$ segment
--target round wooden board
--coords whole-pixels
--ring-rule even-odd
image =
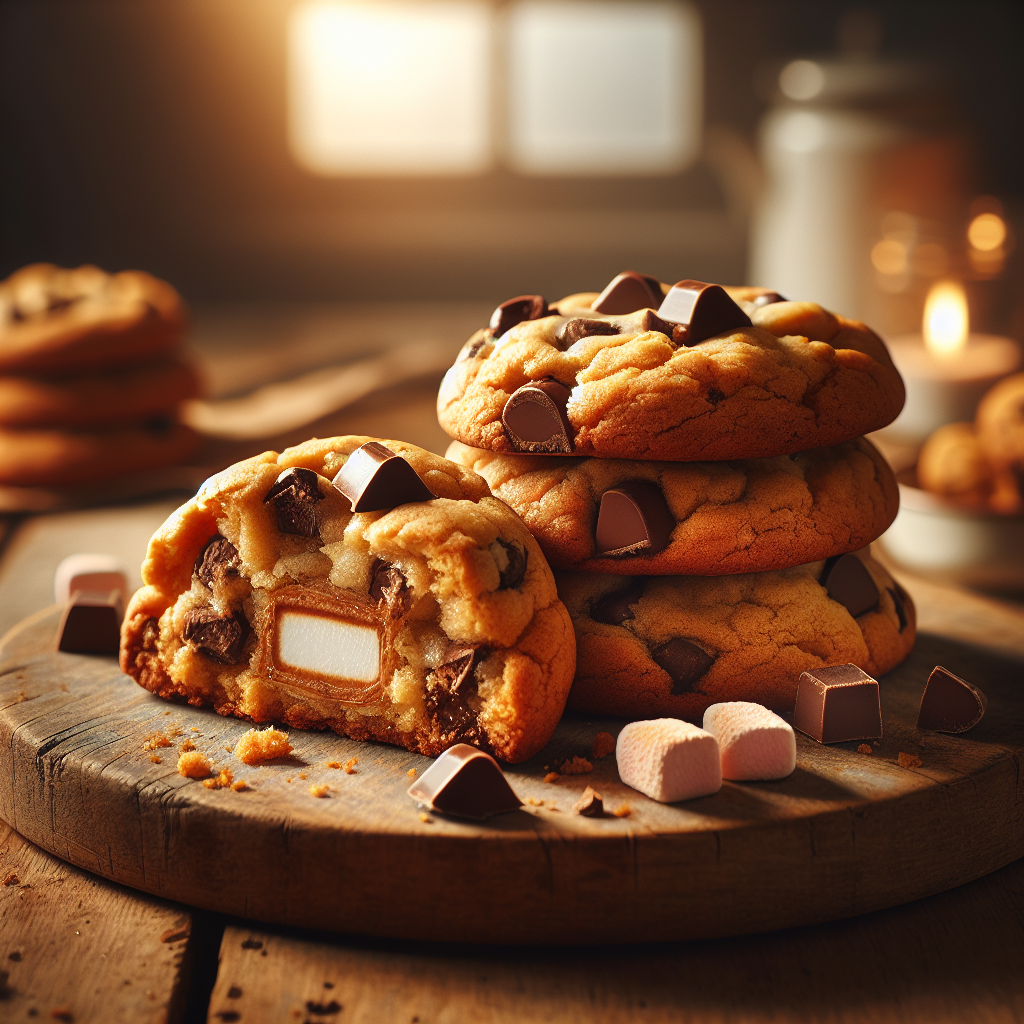
[[[217,911],[282,924],[380,936],[496,943],[598,943],[726,936],[818,922],[875,910],[947,889],[992,871],[1024,854],[1021,662],[955,641],[922,635],[910,660],[881,680],[884,739],[867,756],[853,743],[825,747],[799,735],[796,772],[781,782],[726,783],[717,795],[672,806],[652,802],[620,783],[612,756],[594,762],[594,772],[544,783],[545,768],[574,755],[589,755],[597,731],[618,732],[622,721],[566,717],[541,755],[506,772],[521,799],[540,801],[481,825],[425,814],[406,794],[410,768],[422,773],[430,760],[399,749],[293,729],[294,758],[257,769],[245,767],[226,750],[250,724],[159,700],[120,673],[114,659],[55,653],[56,607],[25,620],[0,645],[0,816],[27,838],[65,860],[131,887]],[[967,737],[919,734],[913,726],[927,673],[938,662],[983,687],[989,698],[988,715]],[[185,738],[253,786],[249,791],[212,790],[176,774],[177,747]],[[606,808],[631,807],[629,816],[587,820],[570,811],[588,783],[604,794]],[[144,750],[148,736],[180,730],[171,747]],[[899,767],[900,751],[921,758],[921,767]],[[327,766],[358,757],[354,775]],[[328,798],[313,798],[310,785],[329,784]]]

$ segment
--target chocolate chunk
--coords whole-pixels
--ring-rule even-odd
[[[317,474],[310,469],[294,467],[283,471],[264,499],[264,504],[271,504],[275,511],[279,532],[300,536],[315,537],[319,533],[315,505],[324,498],[319,488]]]
[[[664,297],[658,279],[640,274],[633,271],[626,271],[617,275],[590,306],[594,311],[607,314],[623,314],[646,308],[657,309]]]
[[[604,492],[601,499],[595,534],[597,554],[608,555],[653,555],[667,546],[676,524],[660,488],[650,481],[636,480],[625,482]]]
[[[484,346],[491,341],[492,337],[489,330],[488,331],[477,332],[481,335],[475,338],[461,354],[460,359],[467,360],[475,358]]]
[[[441,682],[449,693],[456,693],[469,677],[476,662],[479,648],[464,645],[452,644],[446,653],[444,662],[433,671],[437,680]]]
[[[351,512],[363,512],[390,509],[404,504],[431,500],[435,497],[405,459],[378,442],[367,442],[350,455],[332,481],[334,486],[351,502]]]
[[[556,338],[559,348],[564,351],[581,339],[591,336],[613,336],[621,333],[620,326],[611,321],[579,318],[573,318],[561,325],[556,332]]]
[[[987,698],[981,690],[941,666],[936,666],[929,675],[922,697],[917,724],[919,730],[959,734],[969,730],[979,723],[987,708]]]
[[[726,331],[751,325],[750,319],[728,295],[721,286],[690,280],[676,282],[656,312],[662,319],[685,328],[685,334],[675,333],[676,342],[692,346],[710,337]]]
[[[432,730],[432,736],[440,746],[446,747],[458,742],[468,742],[478,747],[487,745],[485,735],[479,725],[476,710],[472,707],[478,693],[473,670],[485,653],[485,649],[452,644],[446,653],[444,662],[429,675],[426,684],[425,703]]]
[[[243,612],[221,615],[211,607],[194,607],[185,613],[183,638],[203,655],[220,664],[239,664],[243,657],[243,649],[250,630],[248,621]]]
[[[549,379],[529,383],[516,390],[508,399],[503,409],[502,420],[507,435],[517,451],[557,453],[570,453],[573,449],[573,430],[565,412],[571,390],[557,381]]]
[[[59,628],[57,649],[68,653],[117,654],[119,650],[121,625],[124,613],[120,591],[115,589],[103,592],[75,591],[65,607]]]
[[[754,299],[752,304],[756,307],[760,307],[788,300],[778,292],[774,291],[768,291],[759,295]]]
[[[586,817],[602,817],[604,812],[602,795],[588,785],[581,796],[572,807],[573,812]]]
[[[390,618],[399,619],[408,611],[412,598],[406,578],[400,569],[377,558],[371,569],[371,580],[369,594],[378,605],[384,605]]]
[[[548,302],[540,295],[525,295],[513,298],[504,302],[496,308],[490,320],[489,327],[494,337],[499,337],[521,322],[538,319],[548,315]]]
[[[408,793],[410,797],[438,812],[455,816],[479,819],[516,810],[521,806],[521,802],[510,787],[496,761],[486,753],[467,744],[461,743],[448,749],[410,786]]]
[[[892,598],[899,622],[899,631],[902,632],[907,626],[909,620],[906,612],[905,601],[905,596],[898,584],[891,588],[887,588]]]
[[[527,553],[514,544],[499,539],[495,542],[503,549],[507,557],[507,562],[504,569],[499,569],[499,589],[517,588],[522,582],[525,575],[527,560]]]
[[[222,582],[229,577],[236,577],[240,575],[241,561],[239,553],[231,541],[216,533],[208,542],[194,563],[194,573],[205,586],[212,589],[215,582]]]
[[[821,668],[802,673],[799,679],[793,721],[793,727],[821,743],[832,743],[881,738],[882,732],[878,682],[854,665],[846,664]]]
[[[642,597],[646,577],[637,577],[628,587],[613,592],[603,597],[596,602],[590,612],[591,618],[595,621],[613,625],[619,625],[628,620],[634,618],[634,612],[630,606],[638,603]]]
[[[863,562],[851,553],[827,559],[819,581],[826,589],[829,597],[844,606],[852,616],[856,617],[877,607],[880,595],[875,583]]]
[[[652,659],[669,674],[672,680],[671,693],[675,695],[697,691],[696,684],[710,669],[715,659],[694,643],[686,639],[677,637],[652,650]]]

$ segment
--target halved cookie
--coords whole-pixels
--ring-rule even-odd
[[[343,735],[392,743],[436,755],[454,743],[469,742],[507,761],[523,761],[545,745],[562,712],[576,662],[573,630],[542,552],[515,513],[488,493],[484,480],[463,468],[406,443],[358,437],[320,439],[241,462],[214,477],[153,536],[143,571],[144,586],[131,600],[122,633],[121,667],[154,693],[257,721],[277,720],[301,728],[330,728]]]
[[[776,569],[860,549],[883,533],[895,518],[899,502],[897,481],[882,455],[862,438],[790,456],[722,462],[665,462],[495,453],[452,442],[446,456],[483,476],[495,496],[508,503],[525,521],[553,567],[596,572],[663,575],[715,575]]]
[[[907,657],[917,636],[913,601],[866,550],[778,571],[713,577],[689,576],[632,577],[562,572],[556,574],[560,594],[571,615],[577,638],[577,673],[567,706],[585,713],[618,715],[635,719],[668,716],[696,718],[711,704],[729,701],[751,701],[778,711],[792,711],[800,673],[826,665],[853,663],[877,678]]]

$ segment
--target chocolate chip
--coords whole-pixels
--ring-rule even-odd
[[[877,587],[863,562],[851,553],[827,559],[819,581],[826,589],[829,597],[844,606],[854,618],[877,607],[880,595]]]
[[[657,309],[664,298],[658,279],[640,274],[633,271],[626,271],[617,275],[590,306],[594,311],[609,314],[623,314],[646,308]]]
[[[981,690],[941,666],[936,666],[929,676],[922,696],[917,725],[918,730],[945,732],[957,734],[967,731],[979,723],[987,708],[987,698]]]
[[[573,812],[585,817],[602,817],[604,813],[603,796],[588,785],[581,796],[572,807]]]
[[[616,555],[656,554],[667,546],[676,523],[658,486],[648,481],[628,481],[604,492],[601,499],[595,534],[597,554]]]
[[[351,512],[363,512],[390,509],[404,504],[431,500],[435,497],[406,460],[379,442],[368,442],[352,453],[331,482],[351,502]]]
[[[799,679],[793,721],[795,728],[821,743],[833,743],[864,739],[880,738],[882,734],[878,682],[853,664],[824,667],[803,672]]]
[[[728,295],[721,286],[690,280],[675,283],[658,310],[658,316],[669,322],[686,328],[685,335],[675,331],[676,340],[691,346],[710,337],[729,330],[751,325],[750,318]]]
[[[496,308],[490,320],[490,329],[494,337],[499,337],[521,322],[542,318],[548,315],[548,302],[540,295],[525,295],[513,298],[504,302]]]
[[[509,439],[517,451],[568,453],[573,450],[573,431],[565,411],[571,390],[557,381],[550,379],[524,384],[510,396],[503,409],[502,421]]]
[[[788,301],[783,295],[775,291],[768,291],[757,296],[752,303],[755,307],[760,307],[779,302]]]
[[[483,818],[516,810],[521,806],[521,802],[512,790],[494,759],[485,753],[465,743],[459,743],[444,752],[427,771],[410,786],[408,793],[414,799],[438,812],[462,817]]]
[[[711,403],[716,404],[724,400],[726,396],[724,392],[713,386],[709,391],[708,398]]]
[[[271,504],[275,511],[279,531],[286,534],[311,537],[317,536],[319,532],[315,505],[324,498],[319,488],[317,474],[311,470],[299,467],[293,467],[282,472],[264,499],[264,504]]]
[[[479,648],[462,645],[452,644],[446,653],[444,662],[433,671],[437,680],[441,682],[449,693],[456,693],[468,677],[475,663]]]
[[[486,736],[480,726],[472,701],[478,695],[473,670],[483,657],[486,649],[452,644],[445,656],[445,661],[428,676],[426,684],[425,705],[432,732],[439,746],[447,747],[460,742],[471,743],[476,746],[487,746]]]
[[[909,621],[906,612],[904,597],[901,589],[898,584],[893,588],[887,588],[892,598],[899,622],[899,631],[902,632],[906,627]]]
[[[377,558],[371,569],[371,582],[368,594],[379,604],[383,603],[391,619],[399,619],[408,611],[412,597],[405,577],[400,569]]]
[[[195,607],[186,612],[184,621],[183,638],[202,654],[214,661],[224,664],[238,664],[242,659],[243,648],[250,631],[249,623],[243,613],[222,615],[209,607]]]
[[[668,673],[672,680],[671,694],[676,695],[696,691],[696,684],[709,670],[716,660],[692,641],[677,637],[654,649],[652,655],[653,660]]]
[[[491,340],[491,336],[489,332],[474,340],[466,349],[460,358],[467,360],[475,358],[483,347]]]
[[[646,579],[642,577],[636,577],[631,584],[624,589],[618,590],[599,599],[593,606],[590,613],[592,619],[598,622],[614,625],[619,625],[628,620],[634,618],[634,612],[630,606],[638,603],[642,597]]]
[[[591,336],[612,336],[620,333],[620,327],[612,321],[578,318],[573,318],[561,325],[556,332],[556,338],[559,348],[564,351],[581,339]]]
[[[527,562],[527,554],[517,546],[498,538],[497,542],[505,552],[507,557],[507,563],[504,569],[499,570],[499,589],[517,588],[523,581],[525,574]]]
[[[236,577],[240,575],[241,561],[239,553],[235,546],[223,536],[215,534],[207,543],[194,563],[194,573],[205,586],[212,589],[215,582],[222,582],[229,577]]]

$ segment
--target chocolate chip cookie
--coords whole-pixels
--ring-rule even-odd
[[[148,690],[258,722],[276,720],[301,728],[330,728],[343,735],[392,743],[430,755],[465,741],[512,763],[530,757],[547,741],[562,712],[575,665],[575,635],[542,552],[517,516],[472,472],[406,443],[338,436],[251,458],[213,477],[153,536],[142,572],[144,583],[129,605],[122,632],[121,667]]]
[[[508,503],[523,519],[554,568],[639,575],[716,575],[777,569],[862,548],[883,533],[895,518],[899,499],[895,476],[879,452],[864,438],[795,455],[724,462],[665,462],[495,453],[453,442],[446,456],[484,476],[494,495]]]
[[[140,271],[126,271],[111,275],[91,265],[67,270],[50,264],[34,264],[17,271],[0,284],[0,374],[63,373],[142,361],[172,349],[181,341],[186,321],[184,306],[176,291],[168,284]]]
[[[698,718],[709,705],[729,701],[751,701],[778,711],[792,711],[800,673],[825,665],[853,663],[876,678],[907,657],[915,639],[915,611],[910,598],[866,550],[779,571],[725,576],[628,577],[566,572],[556,573],[560,595],[570,611],[577,638],[577,669],[568,707],[587,713],[618,715],[635,719],[668,716]]]
[[[884,426],[894,419],[904,404],[903,384],[882,341],[863,324],[834,314],[811,302],[790,301],[764,289],[731,289],[685,280],[669,288],[645,275],[625,271],[601,293],[577,293],[550,305],[542,296],[519,296],[497,307],[490,326],[473,334],[444,378],[438,396],[438,421],[453,438],[475,447],[503,453],[574,454],[612,458],[687,461],[771,457],[839,443]]]

